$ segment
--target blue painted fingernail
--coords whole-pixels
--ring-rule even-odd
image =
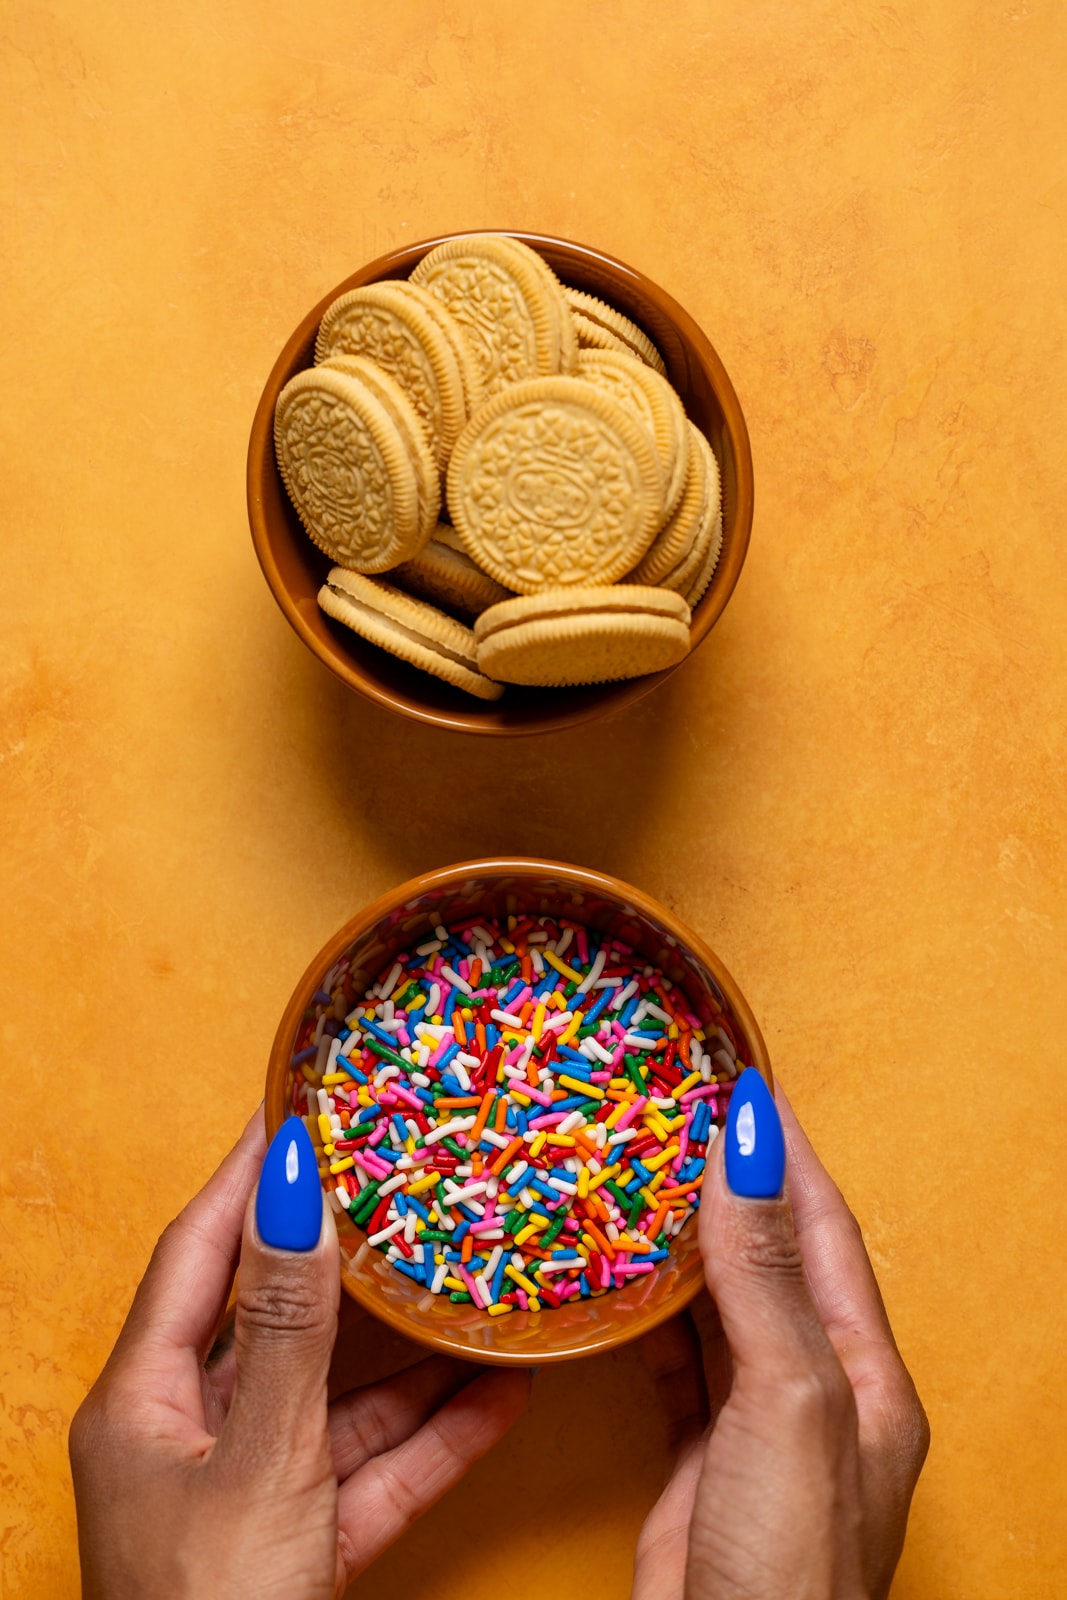
[[[270,1247],[306,1253],[315,1247],[320,1237],[323,1211],[323,1194],[313,1145],[302,1118],[291,1116],[282,1125],[268,1147],[260,1176],[256,1204],[256,1222],[261,1240]]]
[[[773,1097],[760,1073],[753,1067],[744,1070],[733,1087],[725,1129],[725,1168],[728,1185],[734,1194],[750,1198],[774,1198],[782,1193],[785,1170],[785,1147],[781,1122]]]

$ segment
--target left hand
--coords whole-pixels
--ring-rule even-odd
[[[327,1377],[337,1329],[339,1281],[337,1236],[328,1207],[317,1247],[303,1252],[266,1247],[256,1229],[252,1197],[265,1150],[262,1110],[208,1183],[163,1233],[112,1355],[73,1421],[70,1440],[85,1600],[229,1600],[276,1595],[291,1600],[333,1598],[500,1439],[525,1408],[530,1375],[432,1356],[383,1383],[352,1390],[327,1405]],[[216,1364],[206,1365],[240,1256],[234,1349]]]

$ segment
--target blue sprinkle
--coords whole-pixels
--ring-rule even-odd
[[[406,1197],[398,1191],[393,1198],[399,1216],[406,1216],[409,1208]]]
[[[323,1005],[327,1005],[332,1003],[332,996],[328,993],[321,989],[317,989],[312,997],[314,1002]]]
[[[500,1030],[494,1023],[488,1023],[485,1029],[487,1050],[493,1049],[501,1039]]]
[[[425,1282],[424,1269],[419,1267],[416,1263],[410,1262],[402,1257],[398,1257],[391,1264],[401,1272],[421,1284]]]
[[[526,986],[525,981],[520,976],[509,989],[501,999],[500,1010],[508,1011],[510,1005]]]
[[[312,1045],[291,1056],[291,1066],[296,1067],[317,1055],[318,1045]]]
[[[454,1243],[461,1244],[469,1231],[470,1221],[464,1221],[459,1224],[454,1231],[452,1236]]]
[[[598,1019],[616,992],[614,988],[605,988],[591,1007],[585,1012],[583,1026],[587,1026]]]

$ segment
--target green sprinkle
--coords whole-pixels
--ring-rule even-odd
[[[505,1231],[514,1234],[522,1224],[524,1214],[521,1208],[516,1208],[507,1215],[504,1224]]]
[[[640,1093],[645,1094],[646,1085],[640,1071],[639,1065],[635,1057],[624,1055],[623,1064],[625,1071]]]
[[[411,1072],[412,1064],[396,1052],[386,1046],[372,1034],[367,1034],[364,1039],[364,1045],[381,1058],[399,1067],[406,1073]]]
[[[541,1246],[544,1247],[552,1243],[557,1237],[563,1229],[565,1220],[565,1215],[562,1211],[556,1218],[548,1229],[541,1235],[540,1242]]]
[[[608,1179],[603,1185],[612,1195],[623,1211],[628,1211],[631,1205],[630,1197],[626,1193],[615,1181]]]
[[[470,1152],[459,1145],[451,1135],[446,1135],[441,1139],[440,1143],[453,1154],[465,1161],[469,1158]]]
[[[465,1303],[472,1303],[472,1297],[467,1291],[451,1291],[449,1295],[450,1302],[458,1304]]]

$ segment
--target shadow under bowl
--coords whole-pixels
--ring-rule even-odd
[[[327,307],[343,292],[383,279],[405,279],[426,253],[453,235],[444,235],[391,252],[367,264],[324,297],[303,319],[282,350],[267,381],[253,420],[247,463],[247,501],[253,542],[263,573],[285,617],[308,648],[351,689],[400,714],[455,731],[494,735],[521,735],[557,731],[621,710],[644,697],[678,668],[610,684],[551,689],[509,686],[501,702],[484,703],[382,651],[323,614],[316,597],[333,562],[310,541],[286,492],[274,455],[273,420],[278,395],[293,375],[313,365],[315,336]],[[511,232],[536,250],[564,283],[608,301],[644,328],[658,347],[688,416],[708,437],[721,466],[723,503],[723,544],[715,575],[693,614],[692,645],[698,647],[720,617],[740,575],[750,536],[753,508],[753,474],[748,432],[737,396],[721,360],[697,324],[669,294],[638,271],[595,249],[539,234]]]
[[[718,957],[690,930],[653,899],[617,879],[568,864],[523,857],[500,857],[460,864],[427,873],[392,890],[359,913],[328,942],[310,964],[285,1010],[271,1051],[266,1084],[267,1133],[271,1138],[294,1108],[293,1094],[301,1072],[292,1063],[304,1029],[322,1011],[344,1017],[398,955],[424,942],[439,922],[451,927],[479,920],[526,915],[564,917],[617,938],[635,950],[635,965],[653,964],[681,989],[702,1025],[711,1030],[725,1021],[737,1044],[737,1070],[753,1064],[771,1085],[771,1072],[765,1044],[748,1004]],[[695,1218],[689,1219],[656,1269],[618,1290],[533,1313],[519,1311],[494,1319],[478,1308],[435,1295],[398,1272],[346,1214],[338,1216],[344,1290],[364,1308],[402,1335],[442,1353],[490,1364],[536,1365],[604,1352],[642,1336],[692,1301],[704,1281]],[[337,1009],[316,998],[341,990]]]

